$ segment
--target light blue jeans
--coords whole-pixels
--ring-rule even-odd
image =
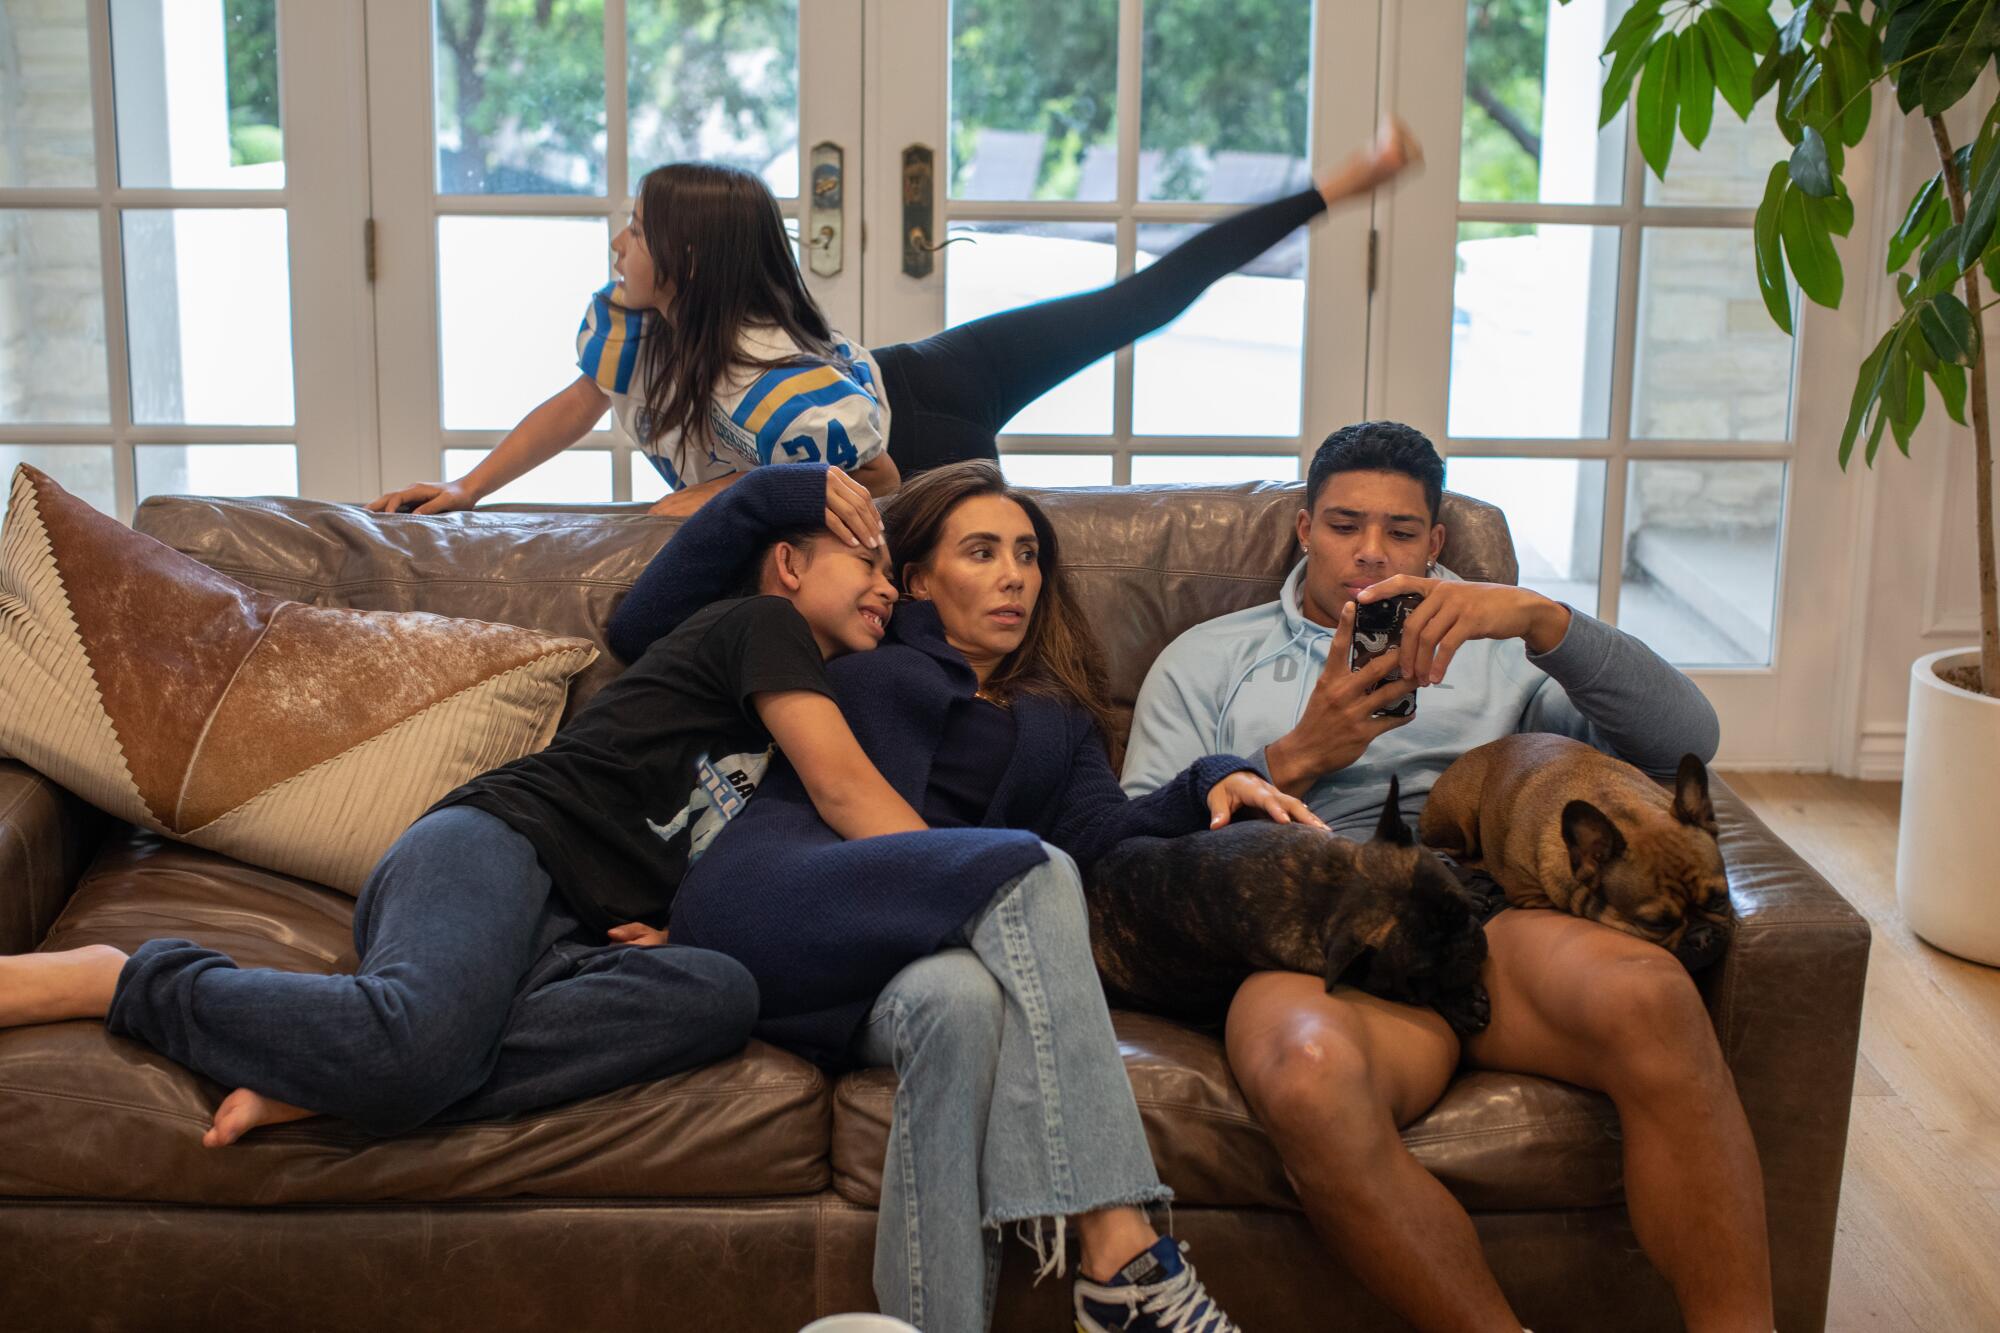
[[[899,1077],[883,1177],[873,1283],[881,1309],[933,1333],[975,1333],[989,1326],[1000,1264],[1001,1229],[1008,1223],[1070,1216],[1113,1205],[1146,1205],[1172,1197],[1157,1175],[1092,958],[1081,880],[1072,858],[1046,844],[1048,862],[1006,883],[951,947],[907,966],[884,988],[855,1044],[863,1063],[893,1066]]]

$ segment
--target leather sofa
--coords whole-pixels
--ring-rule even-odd
[[[717,1066],[520,1119],[374,1140],[328,1119],[267,1129],[224,1151],[197,1142],[222,1089],[87,1021],[0,1032],[0,1329],[674,1329],[790,1331],[827,1312],[873,1308],[869,1263],[892,1086],[885,1070],[829,1078],[760,1042]],[[1703,989],[1755,1133],[1766,1178],[1780,1330],[1823,1325],[1870,931],[1863,919],[1718,782],[1716,803],[1740,930]],[[631,508],[384,517],[325,502],[178,498],[147,501],[137,527],[256,588],[323,605],[424,610],[601,638],[610,610],[674,525]],[[1403,1136],[1413,1151],[1473,1213],[1493,1266],[1524,1320],[1539,1331],[1678,1328],[1672,1295],[1637,1248],[1622,1202],[1619,1125],[1604,1097],[1534,1077],[1470,1072]],[[351,967],[350,900],[330,890],[117,826],[20,764],[0,761],[0,952],[188,935],[252,965],[325,972]],[[1173,1219],[1215,1295],[1256,1333],[1399,1327],[1316,1242],[1214,1039],[1153,1017],[1118,1014],[1123,1050],[1163,1177],[1178,1193]],[[1046,492],[1126,715],[1150,659],[1195,622],[1273,597],[1289,561],[1298,486]],[[1513,551],[1498,511],[1452,495],[1444,562],[1468,577],[1514,580]],[[1066,1328],[1068,1282],[1031,1283],[1029,1255],[1010,1246],[997,1329]],[[573,689],[572,708],[619,669],[608,652]]]

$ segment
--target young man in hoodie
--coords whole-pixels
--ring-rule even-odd
[[[1638,1242],[1673,1287],[1690,1330],[1769,1330],[1774,1326],[1761,1174],[1748,1126],[1700,995],[1678,961],[1652,944],[1558,912],[1499,910],[1487,924],[1491,1025],[1462,1044],[1434,1011],[1394,1004],[1302,974],[1261,973],[1238,990],[1225,1033],[1231,1069],[1276,1145],[1317,1232],[1384,1302],[1420,1329],[1520,1329],[1482,1254],[1471,1218],[1403,1146],[1398,1132],[1438,1100],[1459,1065],[1520,1071],[1604,1091],[1622,1120],[1626,1200]],[[1154,663],[1138,699],[1122,782],[1132,796],[1152,790],[1200,755],[1225,750],[1260,761],[1274,784],[1299,797],[1337,834],[1366,839],[1394,774],[1412,820],[1449,762],[1478,745],[1516,731],[1563,732],[1658,775],[1671,775],[1683,754],[1712,758],[1720,730],[1713,710],[1691,682],[1634,637],[1519,586],[1467,582],[1439,565],[1444,464],[1426,436],[1399,423],[1365,422],[1334,432],[1315,454],[1296,531],[1303,556],[1275,601],[1203,623],[1178,637]],[[1402,655],[1348,671],[1355,605],[1407,593],[1424,597],[1405,628]],[[1409,718],[1374,715],[1414,689],[1420,702]],[[1367,690],[1398,664],[1404,679]]]

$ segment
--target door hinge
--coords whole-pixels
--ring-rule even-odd
[[[370,217],[364,220],[363,231],[364,263],[365,280],[372,285],[377,279],[377,257],[376,224],[374,218]]]
[[[1377,287],[1379,232],[1371,228],[1368,237],[1367,264],[1367,293],[1372,296]]]

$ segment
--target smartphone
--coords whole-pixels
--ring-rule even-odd
[[[1350,670],[1359,670],[1377,658],[1398,653],[1404,624],[1409,614],[1423,600],[1419,594],[1407,594],[1371,603],[1357,603],[1350,659]],[[1413,692],[1372,714],[1376,717],[1405,717],[1415,715],[1417,695]],[[1392,671],[1374,689],[1403,678],[1398,668]]]

